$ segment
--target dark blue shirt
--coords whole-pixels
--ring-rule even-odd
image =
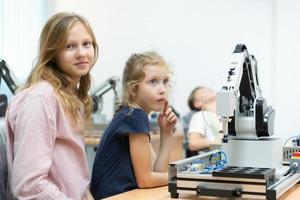
[[[123,107],[113,118],[111,122],[106,129],[102,137],[97,150],[94,162],[91,183],[91,192],[95,199],[101,199],[137,188],[137,184],[135,178],[133,168],[131,161],[128,134],[145,134],[149,136],[149,141],[150,143],[150,135],[149,135],[150,127],[147,113],[141,109],[136,109],[127,107]]]

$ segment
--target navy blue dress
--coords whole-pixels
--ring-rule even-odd
[[[131,161],[129,143],[128,133],[133,134],[144,134],[149,136],[149,141],[150,143],[150,136],[149,134],[150,126],[147,113],[141,109],[136,109],[127,107],[123,107],[114,117],[104,132],[97,150],[94,162],[91,183],[91,192],[95,199],[101,199],[137,188],[137,184],[135,178],[133,168]]]

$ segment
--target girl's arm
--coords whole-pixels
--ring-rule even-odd
[[[172,135],[177,119],[171,108],[168,105],[167,101],[162,113],[158,116],[158,121],[161,131],[161,138],[160,145],[157,158],[149,141],[149,137],[144,134],[129,134],[130,151],[131,159],[133,166],[136,180],[139,188],[144,188],[155,187],[165,185],[168,183],[168,174],[167,172],[170,159],[170,152]]]
[[[139,188],[147,188],[161,186],[166,185],[168,182],[168,175],[166,172],[162,173],[153,171],[151,159],[153,155],[153,150],[151,145],[149,142],[149,138],[147,135],[143,134],[129,134],[129,140],[131,160],[133,165],[134,172],[137,184]]]
[[[196,151],[209,148],[212,144],[213,145],[221,144],[222,136],[220,133],[217,137],[218,138],[213,139],[209,139],[205,137],[202,133],[196,132],[191,132],[189,135],[188,139],[189,141],[189,149],[192,151]]]
[[[177,118],[175,114],[169,106],[168,102],[166,100],[163,112],[159,114],[158,118],[158,122],[160,129],[160,144],[159,149],[156,160],[153,167],[154,171],[161,172],[166,172],[168,169],[168,165],[170,160],[170,156],[172,137],[173,131],[177,122]]]
[[[211,140],[207,139],[202,133],[200,133],[193,132],[189,134],[189,149],[192,151],[196,151],[204,149],[209,148],[211,144],[218,143],[213,140]]]

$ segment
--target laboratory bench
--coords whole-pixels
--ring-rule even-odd
[[[164,187],[160,187],[148,189],[136,189],[123,193],[104,199],[107,200],[120,200],[118,199],[127,200],[176,200],[175,198],[171,198],[170,194],[168,191],[168,187],[166,186],[162,186]],[[278,200],[295,200],[300,199],[300,184],[297,184],[280,197]],[[214,200],[218,199],[219,200],[224,200],[228,198],[208,197],[200,197],[195,195],[187,194],[179,194],[179,196],[178,200]]]
[[[131,199],[140,200],[170,200],[172,199],[169,192],[167,185],[162,187],[153,188],[147,189],[137,189],[107,198],[107,200],[115,200],[119,199],[126,200],[133,200]],[[172,138],[172,142],[171,161],[179,160],[184,158],[183,141],[183,136],[181,133],[175,132]],[[88,158],[90,167],[91,167],[94,160],[95,151],[100,139],[101,134],[97,133],[95,134],[90,134],[85,136],[85,140]],[[297,184],[294,186],[279,198],[279,200],[295,200],[300,199],[300,184]],[[178,200],[190,200],[194,199],[201,200],[206,200],[225,199],[227,198],[207,197],[197,197],[196,195],[186,194],[179,194]],[[151,143],[155,152],[157,153],[159,147],[160,135],[158,134],[151,134]]]

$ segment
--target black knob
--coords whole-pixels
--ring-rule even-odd
[[[228,70],[228,74],[231,76],[235,74],[234,71],[230,70],[229,72]]]

